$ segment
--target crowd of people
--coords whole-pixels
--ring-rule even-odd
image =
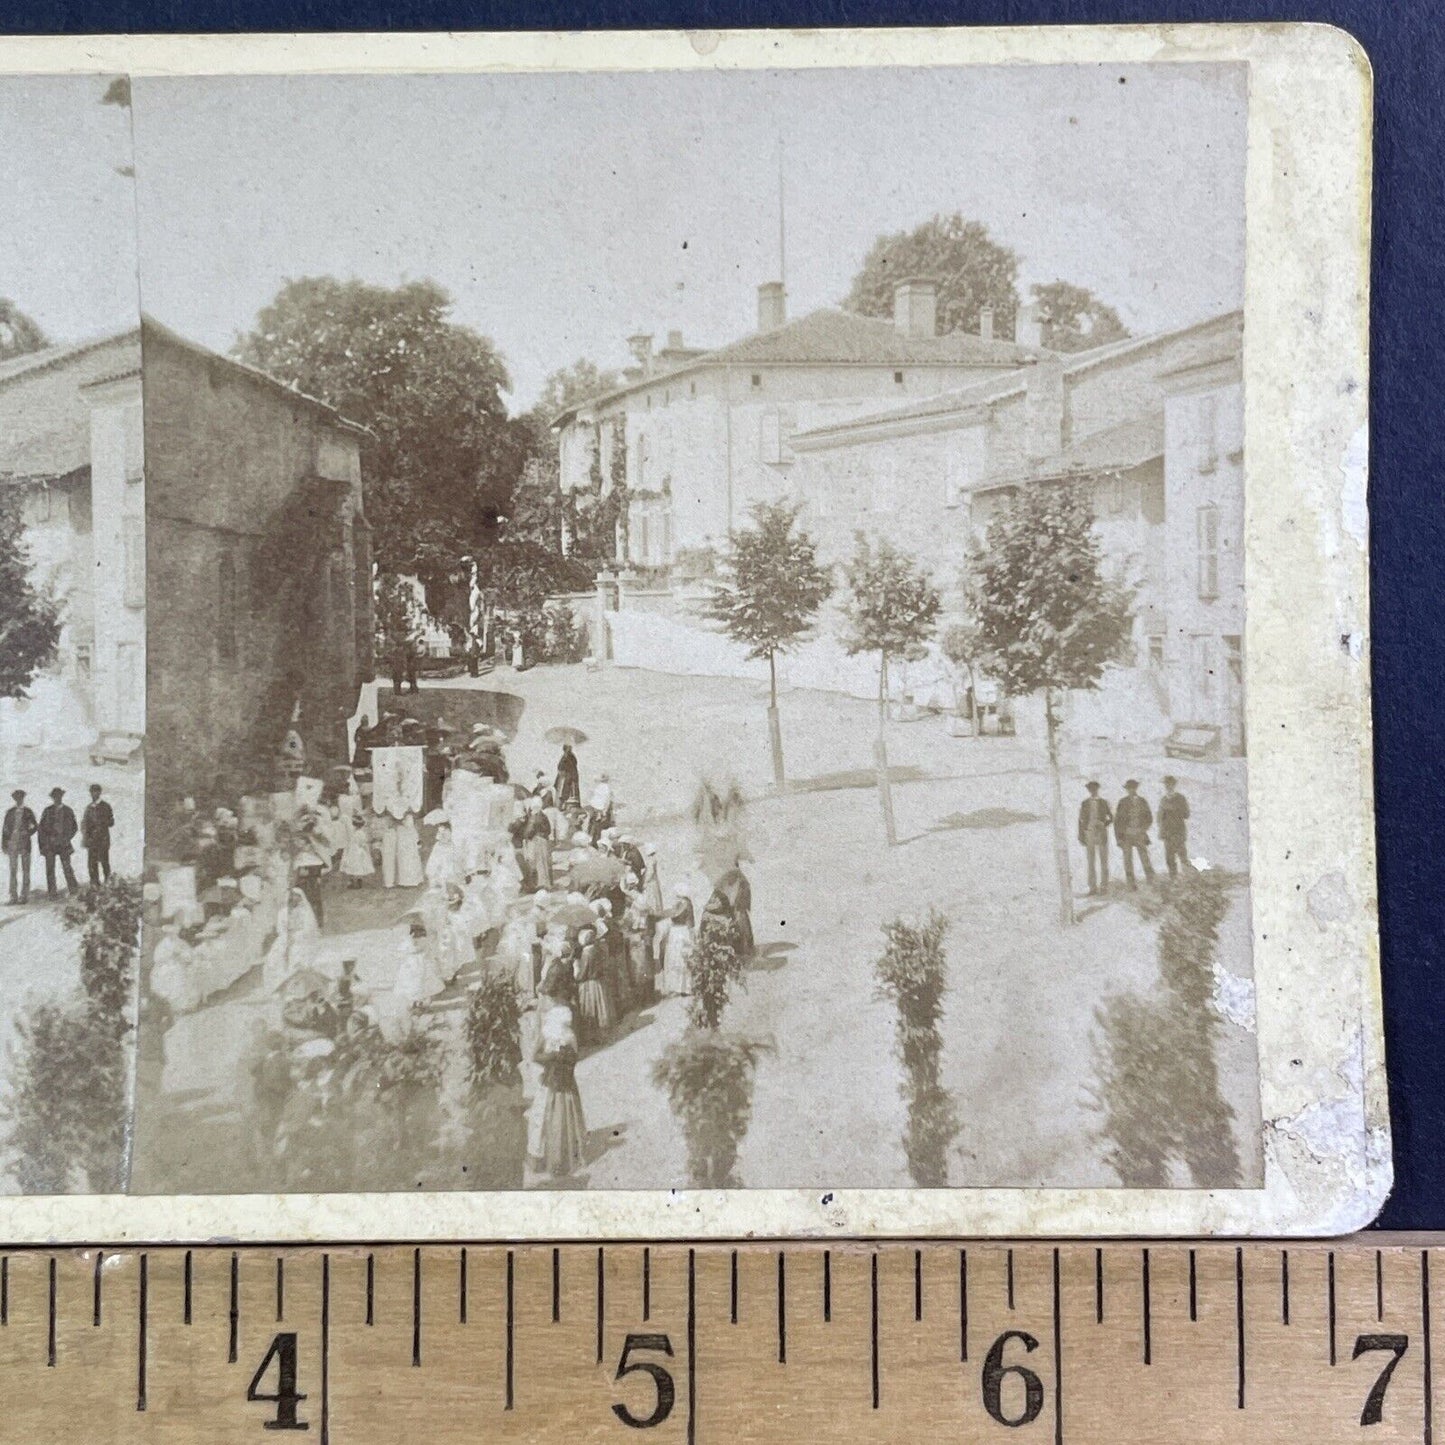
[[[1087,796],[1081,804],[1078,822],[1078,839],[1086,853],[1089,896],[1107,893],[1110,879],[1110,829],[1121,854],[1126,888],[1137,891],[1136,858],[1147,883],[1154,881],[1156,874],[1150,854],[1149,830],[1156,825],[1156,813],[1140,792],[1140,781],[1131,778],[1124,782],[1124,794],[1113,807],[1101,795],[1101,783],[1091,780],[1086,785]],[[1165,775],[1157,812],[1158,832],[1169,877],[1193,869],[1187,851],[1190,808],[1175,776]]]
[[[86,854],[89,883],[97,886],[111,877],[110,852],[111,836],[115,823],[113,811],[98,783],[89,786],[90,800],[78,821],[60,786],[50,790],[50,803],[37,816],[26,800],[28,795],[22,788],[12,791],[12,805],[5,813],[0,843],[8,862],[10,905],[23,905],[30,901],[33,857],[37,848],[44,863],[47,899],[59,898],[57,870],[63,877],[68,894],[74,895],[80,888],[73,862],[77,837]]]
[[[533,1085],[530,1149],[536,1169],[554,1178],[573,1174],[583,1162],[586,1134],[574,1068],[585,1051],[605,1045],[657,998],[687,994],[700,911],[685,879],[665,893],[655,846],[618,826],[611,782],[604,771],[584,794],[576,750],[565,742],[553,775],[536,774],[528,785],[509,779],[501,730],[477,723],[465,740],[441,718],[429,726],[398,712],[358,731],[351,763],[318,779],[305,776],[304,749],[282,749],[281,780],[291,790],[202,815],[189,806],[180,879],[160,879],[162,935],[150,965],[150,990],[174,1018],[196,1009],[260,964],[260,990],[280,1008],[344,988],[349,1005],[365,1011],[392,1043],[491,973],[513,980],[520,1007],[524,1075]],[[328,895],[377,885],[411,890],[410,905],[378,946],[375,930],[327,936]],[[740,954],[753,951],[748,881],[735,866],[718,879],[701,912],[729,930]],[[399,819],[378,810],[378,791],[398,758],[420,769],[420,811],[407,804]]]

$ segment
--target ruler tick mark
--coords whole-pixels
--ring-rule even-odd
[[[1289,1258],[1287,1250],[1282,1250],[1281,1255],[1281,1315],[1282,1323],[1287,1326],[1290,1322],[1289,1278]]]
[[[54,1367],[56,1363],[56,1311],[57,1289],[57,1262],[53,1256],[49,1259],[48,1278],[48,1325],[47,1348],[47,1366]]]
[[[102,1320],[102,1272],[104,1256],[103,1251],[97,1251],[95,1260],[93,1276],[93,1327],[100,1327]]]
[[[596,1362],[600,1365],[604,1359],[605,1333],[605,1259],[603,1246],[597,1249],[596,1274]]]
[[[8,1325],[9,1283],[9,1255],[0,1259],[0,1325]]]
[[[552,1253],[552,1323],[560,1323],[560,1249],[554,1247]]]
[[[508,1250],[506,1258],[506,1342],[505,1365],[505,1409],[510,1412],[514,1407],[514,1257],[513,1250]]]
[[[137,1368],[137,1395],[136,1410],[143,1413],[147,1408],[147,1326],[148,1304],[148,1257],[142,1252],[139,1263],[138,1319]]]
[[[1431,1340],[1431,1316],[1429,1254],[1428,1249],[1421,1249],[1421,1304],[1423,1363],[1423,1445],[1433,1445],[1433,1374]]]
[[[238,1354],[239,1308],[239,1295],[238,1280],[239,1262],[237,1253],[232,1252],[230,1262],[229,1338],[228,1351],[228,1363],[237,1363]]]
[[[914,1316],[915,1322],[921,1322],[923,1310],[922,1251],[915,1248],[914,1255]]]
[[[1327,1303],[1329,1362],[1332,1367],[1337,1364],[1336,1314],[1335,1257],[1331,1250],[1327,1257]]]
[[[695,1297],[695,1251],[689,1248],[688,1257],[688,1292],[686,1325],[688,1360],[687,1386],[688,1397],[687,1445],[696,1445],[696,1320]]]
[[[1236,1351],[1237,1373],[1237,1408],[1241,1410],[1245,1409],[1245,1329],[1244,1306],[1244,1272],[1242,1248],[1236,1248]]]
[[[330,1323],[330,1284],[329,1253],[322,1253],[320,1338],[320,1408],[319,1439],[320,1445],[329,1445],[329,1345]]]
[[[281,1323],[284,1318],[284,1257],[278,1256],[275,1263],[276,1322]]]
[[[959,1256],[960,1343],[960,1361],[966,1363],[968,1360],[968,1294],[967,1249],[960,1249]]]
[[[1383,1322],[1384,1316],[1384,1297],[1382,1251],[1376,1249],[1375,1256],[1375,1273],[1377,1322]]]
[[[1196,1253],[1195,1249],[1189,1249],[1189,1317],[1191,1322],[1197,1322],[1197,1268]]]
[[[879,1333],[878,1270],[878,1256],[875,1251],[871,1257],[871,1303],[870,1322],[872,1407],[875,1411],[880,1408]]]
[[[1006,1285],[1007,1307],[1012,1311],[1015,1307],[1014,1264],[1014,1250],[1010,1247],[1006,1252]]]
[[[1146,1247],[1142,1252],[1141,1279],[1143,1361],[1146,1366],[1152,1364],[1152,1333],[1151,1310],[1150,1253]]]
[[[1063,1379],[1062,1346],[1061,1273],[1060,1250],[1056,1247],[1053,1252],[1053,1269],[1052,1273],[1053,1291],[1054,1396],[1055,1404],[1055,1445],[1063,1445],[1063,1416],[1062,1393]]]
[[[468,1317],[468,1310],[467,1251],[464,1246],[460,1251],[459,1258],[459,1323],[466,1324]]]
[[[183,1276],[183,1323],[189,1326],[192,1322],[192,1280],[193,1268],[192,1251],[187,1250],[184,1257]]]
[[[785,1252],[779,1251],[777,1262],[777,1323],[778,1345],[778,1363],[786,1364],[786,1293]]]
[[[730,1311],[730,1322],[735,1325],[738,1323],[738,1303],[739,1299],[738,1276],[738,1252],[734,1249],[731,1253],[731,1288]]]
[[[642,1315],[644,1322],[650,1321],[651,1287],[650,1248],[644,1246],[642,1264]]]
[[[366,1267],[365,1310],[365,1324],[371,1327],[374,1323],[374,1255],[368,1253]]]
[[[1102,1324],[1104,1319],[1104,1276],[1102,1248],[1095,1248],[1095,1308],[1096,1324]]]
[[[422,1307],[421,1289],[422,1284],[421,1251],[419,1247],[414,1249],[413,1260],[413,1288],[412,1367],[420,1367],[421,1361]]]
[[[825,1250],[823,1256],[823,1316],[825,1324],[831,1322],[831,1254],[830,1250]]]

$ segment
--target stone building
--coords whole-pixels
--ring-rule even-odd
[[[149,719],[148,818],[158,822],[185,796],[222,801],[274,786],[276,758],[293,720],[308,750],[308,771],[345,759],[346,721],[372,668],[372,598],[369,529],[363,512],[360,452],[364,431],[325,405],[252,368],[215,354],[148,320],[143,323],[148,584],[153,601],[148,664]]]
[[[720,545],[756,501],[780,498],[792,491],[793,437],[902,402],[1015,373],[1022,364],[1049,356],[1038,347],[995,338],[987,311],[978,334],[937,335],[935,285],[926,279],[909,279],[898,284],[892,321],[826,308],[789,321],[783,287],[773,282],[759,288],[757,331],[711,352],[686,348],[677,332],[654,354],[650,335],[630,337],[635,363],[624,385],[563,412],[556,421],[563,493],[608,491],[617,472],[625,478],[628,516],[619,531],[619,559],[634,566],[662,569]]]
[[[824,560],[841,561],[851,553],[856,532],[886,538],[924,563],[955,600],[971,547],[986,541],[989,520],[1026,480],[1087,488],[1106,557],[1116,576],[1137,589],[1132,678],[1113,679],[1121,713],[1155,713],[1165,732],[1192,724],[1219,729],[1219,751],[1243,751],[1242,648],[1242,396],[1239,381],[1241,317],[1233,313],[1174,331],[1125,341],[1066,357],[1042,355],[991,380],[802,430],[792,438],[791,486]]]
[[[13,739],[62,746],[90,744],[101,753],[121,760],[135,752],[146,729],[145,667],[146,631],[145,527],[140,334],[136,330],[43,350],[0,365],[0,489],[19,497],[35,582],[52,593],[61,604],[61,631],[56,664],[31,685],[32,704],[9,703],[2,725]]]

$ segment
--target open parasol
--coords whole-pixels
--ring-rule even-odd
[[[544,736],[546,741],[555,744],[570,744],[574,746],[578,746],[588,741],[587,735],[581,730],[575,727],[564,725],[559,725],[548,729]]]

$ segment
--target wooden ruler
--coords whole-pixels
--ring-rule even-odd
[[[0,1441],[245,1442],[298,1438],[336,1445],[445,1441],[623,1442],[1006,1441],[1100,1444],[1432,1442],[1440,1409],[1433,1393],[1431,1319],[1440,1319],[1445,1263],[1426,1242],[1383,1237],[1314,1244],[940,1244],[559,1245],[17,1251],[0,1258]]]

